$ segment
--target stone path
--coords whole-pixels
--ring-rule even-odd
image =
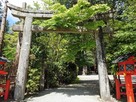
[[[59,87],[61,88],[48,89],[40,93],[36,96],[30,97],[27,99],[25,100],[28,102],[103,102],[100,100],[99,93],[99,88],[98,75],[89,75],[87,76],[78,76],[80,80],[81,81],[77,84],[72,84],[67,86]],[[111,79],[113,79],[111,75],[110,78]]]

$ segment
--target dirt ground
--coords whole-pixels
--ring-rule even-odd
[[[39,94],[32,97],[27,98],[25,101],[28,102],[102,102],[102,100],[100,100],[99,93],[99,88],[98,75],[81,75],[79,76],[78,76],[80,80],[78,84],[73,84],[65,86],[63,86],[59,88],[50,89],[46,89],[46,90],[40,93]],[[109,76],[111,80],[113,80],[112,76]],[[115,100],[113,101],[111,102],[118,102]]]

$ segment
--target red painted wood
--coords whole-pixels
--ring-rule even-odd
[[[132,82],[131,75],[127,75],[125,76],[126,90],[127,98],[127,102],[135,102],[135,100],[134,95]]]
[[[1,66],[2,65],[6,63],[7,62],[0,61]]]
[[[116,89],[116,98],[118,101],[121,97],[120,88],[120,83],[118,79],[115,79]]]
[[[132,80],[131,75],[136,75],[136,60],[134,56],[129,57],[126,61],[120,62],[118,63],[118,67],[119,69],[117,73],[116,72],[116,76],[124,75],[125,80],[125,84],[122,84],[118,81],[120,80],[116,78],[115,80],[116,88],[116,98],[119,100],[121,97],[121,95],[127,95],[127,102],[135,102],[134,94],[136,94],[136,93],[133,92],[133,87],[136,87],[136,84],[132,83]],[[124,92],[120,92],[120,88],[125,86],[126,88],[126,93]],[[127,65],[132,65],[134,69],[132,70],[127,70]],[[120,66],[122,66],[122,68],[120,71]]]
[[[0,92],[0,95],[3,95],[4,97],[5,102],[7,99],[8,101],[8,97],[10,88],[10,80],[6,80],[6,83],[4,84],[0,84],[0,87],[4,89],[2,90],[6,90],[4,92]],[[0,75],[4,75],[6,77],[8,74],[9,73],[1,69],[0,71]],[[4,62],[0,61],[0,66],[1,64],[4,70],[4,66],[6,62]]]
[[[8,72],[1,70],[0,71],[0,75],[7,75],[8,73]]]
[[[6,84],[5,90],[6,88],[4,96],[4,100],[7,100],[8,98],[10,87],[10,80],[8,80],[7,79]]]

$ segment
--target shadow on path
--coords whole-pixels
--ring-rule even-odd
[[[90,80],[92,81],[81,81],[77,84],[72,84],[65,86],[63,86],[59,88],[50,89],[46,89],[46,90],[40,93],[38,93],[40,94],[35,96],[37,97],[53,93],[60,93],[64,95],[70,96],[79,95],[99,95],[99,86],[98,81],[94,80]]]
[[[39,93],[39,94],[32,96],[28,98],[27,97],[27,102],[45,102],[43,101],[50,102],[100,102],[99,99],[99,84],[97,76],[94,78],[90,76],[79,76],[79,80],[80,79],[79,83],[75,84],[65,85],[67,86],[62,86],[58,88],[51,89],[47,89],[42,92]]]

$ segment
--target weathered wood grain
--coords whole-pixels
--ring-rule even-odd
[[[90,31],[86,30],[82,30],[77,28],[77,30],[67,29],[57,29],[55,30],[49,29],[35,25],[32,25],[32,29],[30,29],[34,32],[44,32],[51,33],[49,32],[62,33],[82,33],[89,34],[94,32],[91,30]],[[23,28],[21,25],[14,25],[12,28],[13,31],[18,32],[23,31],[22,27]]]
[[[9,3],[7,3],[8,8],[12,10],[12,9],[18,11],[26,13],[30,13],[39,14],[53,14],[54,11],[50,10],[37,10],[33,11],[35,10],[29,10],[25,8],[19,7],[18,7]]]
[[[16,79],[15,92],[14,96],[15,100],[23,100],[24,98],[25,90],[25,86],[27,77],[27,73],[29,60],[30,47],[31,41],[32,32],[31,31],[31,27],[33,18],[30,16],[25,18],[25,22],[23,32],[23,36],[21,49],[20,53],[19,62],[18,68],[17,75]]]
[[[49,14],[47,13],[43,14],[41,13],[39,14],[35,12],[36,13],[23,12],[11,9],[11,12],[13,16],[21,18],[25,18],[27,16],[32,16],[33,18],[44,19],[46,18],[47,19],[51,18],[53,15],[54,14]]]

